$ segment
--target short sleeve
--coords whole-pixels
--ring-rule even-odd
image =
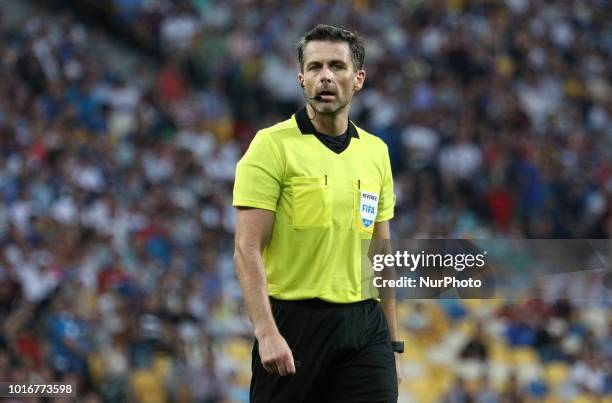
[[[393,180],[389,156],[387,147],[385,145],[383,173],[383,180],[379,204],[378,213],[375,221],[378,222],[386,221],[394,217],[394,213],[395,199],[394,195]]]
[[[233,206],[250,207],[276,211],[277,202],[280,196],[284,166],[278,146],[268,133],[259,133],[255,136],[248,149],[237,165],[233,193]]]

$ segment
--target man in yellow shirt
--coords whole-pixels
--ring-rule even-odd
[[[251,402],[396,402],[400,359],[394,354],[403,352],[403,343],[399,341],[394,300],[390,298],[379,301],[371,292],[368,276],[362,273],[362,244],[372,239],[390,239],[389,221],[393,216],[394,202],[392,177],[387,147],[381,140],[357,127],[349,119],[349,109],[353,95],[362,88],[365,79],[363,42],[357,35],[347,30],[320,24],[304,36],[297,46],[301,71],[297,77],[308,101],[306,107],[287,120],[258,132],[246,153],[237,165],[233,204],[238,209],[235,245],[236,270],[256,339],[253,350]]]

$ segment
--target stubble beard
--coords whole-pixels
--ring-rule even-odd
[[[310,103],[311,107],[318,113],[322,115],[332,116],[337,114],[349,105],[350,99],[345,102],[346,103],[332,102],[336,105],[330,105],[331,103],[316,102],[316,101]],[[322,109],[320,104],[326,104],[327,107],[323,108]]]

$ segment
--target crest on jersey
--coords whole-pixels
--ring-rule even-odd
[[[365,191],[361,191],[360,202],[360,215],[363,226],[367,229],[374,223],[377,213],[378,202],[379,198],[377,194],[371,192]]]

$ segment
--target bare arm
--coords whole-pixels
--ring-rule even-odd
[[[391,340],[395,341],[399,340],[399,331],[396,310],[396,301],[392,289],[381,290],[381,303],[389,331]],[[389,221],[376,222],[375,225],[372,239],[376,250],[372,252],[379,254],[391,254],[391,250],[390,237],[391,239]],[[396,367],[398,382],[399,384],[402,378],[401,375],[400,356],[396,352]],[[394,268],[388,268],[382,271],[383,278],[394,279]]]
[[[381,303],[387,322],[391,338],[391,340],[398,340],[399,336],[396,313],[395,299],[392,291],[386,290],[381,290]],[[391,253],[389,221],[384,221],[382,222],[377,222],[375,225],[372,239],[376,249],[375,254],[387,254]],[[382,271],[382,276],[385,277],[393,278],[394,272],[394,268],[388,268]]]
[[[258,339],[263,335],[278,331],[272,315],[267,290],[266,276],[262,256],[263,249],[268,242],[271,235],[275,217],[274,212],[266,210],[250,208],[248,209],[238,209],[237,214],[237,220],[235,238],[235,250],[234,257],[237,276],[240,284],[248,313],[254,328],[255,335]]]
[[[258,340],[260,357],[264,367],[268,372],[283,375],[295,373],[295,367],[291,351],[286,342],[280,333],[274,320],[268,295],[266,276],[262,255],[263,250],[271,236],[275,217],[274,212],[262,209],[248,208],[240,208],[237,212],[237,220],[235,238],[235,248],[234,257],[236,272],[243,296],[248,314],[254,328],[255,336]]]

